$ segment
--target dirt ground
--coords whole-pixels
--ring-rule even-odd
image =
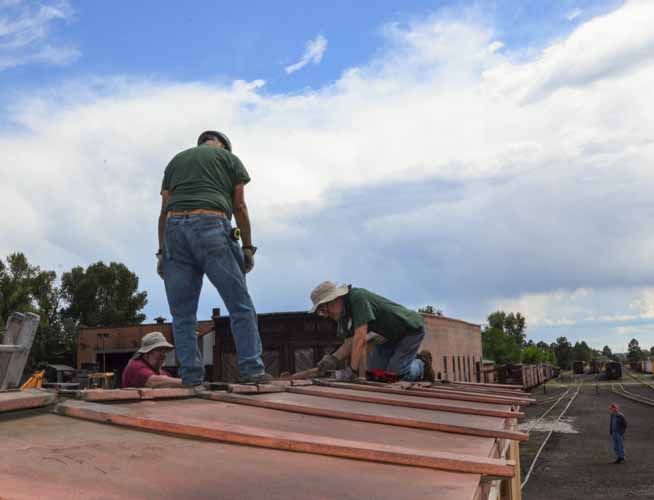
[[[654,499],[654,424],[654,408],[624,398],[611,392],[611,383],[605,382],[596,383],[594,376],[586,375],[579,395],[566,414],[559,432],[554,432],[542,453],[523,492],[523,498],[527,500],[551,500]],[[628,421],[628,429],[625,438],[626,462],[615,466],[609,430],[609,420],[608,405],[612,402],[618,403]],[[521,471],[523,481],[531,463],[547,432],[569,400],[566,396],[544,420],[545,424],[531,431],[529,441],[521,446]],[[569,384],[575,385],[574,377],[567,375],[562,381],[551,381],[547,386],[547,395],[540,386],[533,391],[533,396],[540,400],[562,394]],[[630,391],[654,398],[654,390],[626,377],[620,381]],[[552,403],[524,408],[527,418],[523,425],[529,425],[531,419],[538,418]]]

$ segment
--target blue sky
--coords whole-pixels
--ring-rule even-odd
[[[60,272],[99,260],[124,262],[137,273],[149,294],[148,317],[169,316],[162,285],[154,271],[159,178],[170,156],[193,143],[199,130],[218,127],[229,134],[254,180],[247,190],[259,252],[256,270],[248,278],[260,312],[304,309],[309,291],[319,280],[330,279],[367,287],[412,307],[433,304],[449,315],[481,323],[496,308],[519,311],[527,316],[531,339],[551,341],[560,335],[622,350],[633,335],[647,346],[654,344],[654,273],[650,270],[652,209],[652,104],[646,93],[653,83],[654,9],[648,0],[477,1],[325,2],[310,5],[298,2],[155,2],[97,2],[0,0],[0,148],[5,156],[1,164],[0,208],[16,216],[0,220],[0,252],[23,251],[37,264]],[[198,316],[205,319],[220,300],[206,284]]]

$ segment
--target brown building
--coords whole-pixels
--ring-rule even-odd
[[[421,348],[431,350],[433,358],[433,366],[437,379],[456,381],[478,382],[482,381],[481,376],[482,346],[480,325],[442,316],[427,314],[423,314],[426,328],[426,335]]]
[[[258,324],[263,346],[263,360],[269,373],[277,377],[285,372],[293,373],[314,367],[325,353],[333,352],[343,341],[337,337],[334,322],[303,311],[299,312],[268,313],[258,315]],[[432,351],[434,369],[438,379],[455,381],[483,381],[480,364],[482,358],[481,335],[480,326],[457,319],[423,313],[427,332],[421,348]],[[118,380],[131,355],[137,350],[143,335],[153,331],[160,331],[173,343],[171,323],[163,322],[116,328],[81,328],[77,351],[77,368],[93,370],[115,371]],[[204,361],[207,380],[235,381],[238,377],[235,349],[228,316],[220,316],[220,309],[214,309],[213,320],[198,322],[200,346]],[[174,371],[176,364],[173,351],[165,365]]]
[[[148,333],[155,331],[159,331],[163,333],[169,342],[174,343],[171,323],[162,321],[155,323],[121,327],[81,327],[77,347],[76,365],[78,369],[85,369],[93,371],[112,371],[120,375],[132,355],[139,347],[141,338]],[[198,321],[198,330],[201,338],[213,330],[213,320]],[[166,362],[167,368],[176,366],[173,353]]]

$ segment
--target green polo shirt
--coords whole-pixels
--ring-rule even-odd
[[[381,296],[362,288],[352,288],[346,298],[346,314],[351,320],[350,334],[353,334],[354,330],[361,325],[368,324],[368,330],[373,331],[387,339],[393,341],[399,340],[403,337],[417,333],[425,325],[420,314]]]
[[[231,219],[233,208],[232,203],[235,186],[239,184],[247,184],[251,179],[239,158],[225,149],[202,145],[181,152],[172,159],[165,170],[161,190],[169,192],[167,211],[186,211],[198,209],[220,210],[226,213],[227,217]]]

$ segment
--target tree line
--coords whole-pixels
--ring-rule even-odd
[[[535,364],[548,362],[565,370],[571,369],[573,361],[609,360],[624,361],[620,354],[614,354],[608,346],[604,346],[602,350],[593,349],[584,341],[578,341],[573,344],[564,336],[558,337],[555,342],[549,344],[543,341],[535,342],[527,339],[526,330],[526,318],[520,313],[507,313],[501,310],[492,313],[487,317],[488,322],[482,331],[482,346],[484,359],[494,360],[497,364],[516,363]],[[641,349],[637,340],[632,338],[627,347],[626,361],[631,362],[641,361],[647,359],[654,359],[654,346],[649,351]]]
[[[4,335],[6,322],[12,312],[32,312],[40,316],[40,321],[30,356],[30,365],[47,362],[73,365],[76,346],[80,327],[85,326],[91,327],[100,326],[108,327],[141,324],[146,316],[141,312],[147,303],[147,292],[138,290],[139,278],[123,264],[115,262],[107,264],[97,262],[85,268],[78,266],[62,274],[58,281],[56,271],[46,270],[31,264],[23,253],[12,253],[0,262],[0,336]]]

